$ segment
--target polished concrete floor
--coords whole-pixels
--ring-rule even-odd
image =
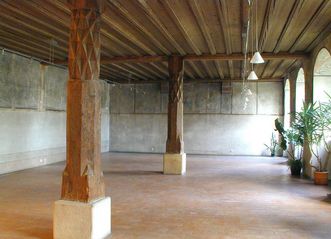
[[[311,181],[290,177],[283,158],[234,157],[216,156],[188,156],[188,173],[184,176],[166,176],[161,174],[162,166],[162,155],[150,154],[120,154],[108,153],[103,155],[103,166],[108,195],[112,196],[112,239],[129,239],[133,238],[150,239],[162,238],[169,239],[179,239],[264,238],[278,238],[282,239],[299,238],[331,238],[331,203],[325,198],[331,191],[329,187],[313,185]],[[0,239],[33,238],[52,239],[52,203],[59,198],[61,178],[64,163],[52,165],[0,176]]]

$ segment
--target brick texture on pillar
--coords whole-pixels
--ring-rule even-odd
[[[171,56],[168,63],[169,73],[169,91],[168,114],[168,133],[166,145],[166,152],[164,156],[164,174],[184,174],[186,170],[186,156],[184,152],[183,129],[183,86],[184,64],[182,56]]]
[[[68,0],[72,12],[69,43],[69,78],[67,90],[67,159],[62,181],[62,199],[83,202],[90,202],[105,196],[103,177],[101,169],[101,142],[100,134],[101,114],[99,77],[100,69],[100,12],[101,10],[100,1],[94,0]]]

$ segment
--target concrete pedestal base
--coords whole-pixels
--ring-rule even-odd
[[[172,154],[166,153],[165,155],[164,153],[163,164],[163,173],[166,174],[171,174],[182,175],[186,173],[186,155],[185,153],[181,154]]]
[[[110,235],[111,231],[111,201],[110,197],[108,197],[89,203],[85,203],[73,201],[61,200],[56,201],[54,205],[54,210],[53,233],[54,239],[103,239]]]

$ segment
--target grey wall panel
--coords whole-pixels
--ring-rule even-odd
[[[12,54],[5,52],[4,54],[0,54],[0,107],[3,108],[11,108],[12,106],[12,101],[14,97],[15,89],[15,81],[8,76],[12,66]]]
[[[66,108],[66,96],[67,94],[66,89],[68,78],[68,71],[57,67],[49,66],[45,68],[44,78],[45,84],[45,105],[46,109],[55,110],[65,110]]]
[[[257,85],[254,81],[254,83],[247,83],[248,88],[252,91],[252,95],[248,96],[248,102],[246,108],[244,106],[245,102],[245,98],[246,97],[241,94],[242,90],[242,83],[240,82],[236,82],[232,84],[233,91],[232,100],[232,114],[256,114],[256,110],[257,110],[256,106],[257,98]]]
[[[281,82],[261,82],[259,83],[258,84],[258,114],[276,114],[283,115],[283,83]]]
[[[39,90],[40,78],[40,64],[33,60],[23,57],[13,55],[13,67],[9,69],[11,69],[10,76],[9,75],[10,80],[14,80],[15,82],[14,100],[15,104],[14,103],[15,108],[35,109],[38,108],[39,98],[39,94],[40,88]]]
[[[221,93],[220,84],[207,83],[191,84],[184,84],[184,136],[185,152],[190,153],[224,154],[237,155],[261,155],[265,150],[264,143],[269,143],[271,133],[273,130],[274,118],[281,117],[282,101],[282,93],[281,83],[265,83],[265,88],[272,87],[275,91],[272,100],[267,104],[273,104],[265,114],[257,114],[257,108],[263,108],[265,103],[257,100],[257,82],[247,84],[252,92],[246,110],[244,110],[241,98],[242,83],[234,83],[233,88],[225,93]],[[167,97],[165,92],[155,87],[154,89],[149,86],[148,90],[155,90],[154,93],[149,92],[145,98],[139,98],[140,112],[124,114],[115,113],[111,108],[110,133],[110,151],[139,152],[164,152],[166,143],[167,125],[167,115],[165,109],[166,104],[163,100]],[[159,94],[161,99],[161,112],[155,107],[153,112],[152,108],[141,109],[141,107],[147,107],[148,103],[157,98],[155,94]],[[122,86],[122,92],[117,97],[127,97],[129,89],[123,90],[125,86]],[[146,86],[139,85],[139,89],[145,89]],[[111,98],[111,106],[115,103]],[[120,104],[115,106],[120,108]],[[260,107],[256,104],[262,104]]]

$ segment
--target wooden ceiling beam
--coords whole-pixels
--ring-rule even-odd
[[[216,54],[216,48],[214,43],[210,34],[210,32],[203,16],[200,5],[199,7],[197,1],[197,0],[192,0],[188,2],[202,32],[209,50],[212,54]],[[214,64],[217,70],[219,77],[224,78],[224,76],[221,68],[219,62],[214,62]],[[203,63],[207,71],[207,74],[212,78],[212,74],[209,68],[204,61]]]
[[[130,24],[131,25],[135,26],[138,29],[148,38],[145,39],[148,39],[164,53],[164,54],[169,55],[170,55],[170,51],[158,41],[150,31],[136,20],[128,10],[126,10],[120,2],[121,1],[115,1],[109,0],[108,3],[114,6],[125,18]]]
[[[135,35],[128,31],[121,25],[117,23],[112,21],[112,19],[105,14],[104,13],[102,20],[106,23],[114,30],[136,46],[145,52],[150,55],[156,55],[156,52],[155,52],[148,46],[139,40]]]
[[[263,52],[264,48],[268,35],[269,26],[272,18],[273,18],[273,14],[272,14],[275,7],[276,0],[268,0],[266,9],[262,26],[259,38],[259,50]]]
[[[284,26],[280,35],[278,39],[274,48],[274,52],[276,53],[280,51],[280,47],[284,37],[295,15],[297,15],[300,10],[302,6],[303,2],[302,0],[296,0],[286,21],[285,26]]]
[[[314,40],[315,41],[311,42],[309,46],[307,47],[306,52],[310,52],[311,51],[320,43],[331,34],[331,21],[323,30]]]
[[[219,22],[221,26],[224,39],[225,47],[227,55],[228,54],[232,54],[232,50],[231,37],[229,25],[228,20],[228,15],[226,2],[225,0],[221,0],[219,1],[215,1],[217,12]],[[234,70],[233,63],[232,61],[228,61],[228,68],[230,73],[230,77],[234,75]],[[224,78],[223,72],[221,73],[223,76],[222,78]]]
[[[68,33],[57,27],[44,21],[39,19],[32,14],[30,10],[27,14],[27,8],[23,8],[23,5],[19,4],[18,5],[19,8],[13,6],[7,3],[3,2],[0,1],[0,5],[3,10],[7,12],[7,14],[1,14],[1,16],[6,18],[9,19],[14,22],[18,22],[24,26],[26,27],[42,33],[49,36],[49,39],[53,38],[56,39],[60,37],[61,36],[63,40],[64,39],[68,38]]]
[[[324,0],[315,12],[311,19],[309,21],[301,32],[300,34],[291,47],[289,51],[291,53],[295,52],[298,46],[298,45],[307,31],[308,31],[309,27],[313,24],[321,13],[321,12],[326,10],[326,5],[327,5],[329,1],[328,0]]]
[[[185,55],[186,53],[184,49],[179,45],[173,37],[172,34],[169,33],[166,26],[164,26],[157,15],[153,10],[148,4],[146,1],[147,0],[138,0],[134,3],[136,3],[138,7],[144,11],[146,16],[150,21],[160,32],[170,43],[171,45],[175,47],[175,48],[181,55]]]
[[[195,54],[200,55],[201,53],[200,49],[197,47],[191,38],[190,35],[185,28],[180,20],[172,6],[168,1],[169,0],[164,0],[160,2],[162,3],[162,4],[165,9],[170,17],[173,21],[184,37],[190,47],[194,52]]]
[[[189,5],[194,15],[199,27],[201,30],[203,34],[203,36],[205,40],[209,50],[211,54],[216,54],[216,49],[210,34],[210,32],[206,23],[205,22],[202,11],[200,6],[198,6],[197,0],[191,0],[187,2],[189,2]]]
[[[235,53],[231,54],[217,54],[211,55],[213,54],[193,55],[188,55],[184,56],[184,60],[189,61],[203,61],[218,60],[229,61],[227,60],[241,61],[245,59],[245,58],[244,54],[240,53]],[[277,53],[261,53],[263,57],[265,60],[284,59],[303,59],[308,57],[309,56],[305,53],[294,53],[281,52]],[[252,53],[248,53],[249,56]]]
[[[188,63],[196,74],[201,78],[205,77],[204,76],[200,70],[199,67],[198,68],[194,62],[187,61],[189,62],[186,63]]]
[[[168,56],[122,56],[118,57],[101,57],[101,64],[106,64],[127,63],[142,63],[161,62],[165,62],[168,60]],[[184,58],[185,61],[227,61],[231,60],[236,61],[241,61],[245,59],[244,54],[240,53],[234,53],[229,55],[225,54],[213,54],[215,55],[209,54],[197,55],[193,54],[185,55]],[[308,57],[308,53],[291,53],[281,52],[279,53],[262,53],[263,58],[266,60],[275,60],[284,59],[282,60],[291,59],[295,60],[305,59]],[[61,61],[56,61],[57,64],[67,64],[66,60]]]
[[[284,62],[285,61],[280,61],[280,62],[275,68],[271,75],[271,77],[274,77],[276,74],[278,70]]]
[[[184,78],[184,83],[212,83],[231,82],[242,82],[242,79],[240,78],[236,78],[230,79],[232,78],[226,78],[222,79],[218,78],[214,79],[215,78],[206,78],[192,79]],[[142,84],[157,83],[161,83],[168,82],[167,78],[162,80],[141,80],[133,82],[131,81],[127,81],[117,80],[116,82],[120,84]],[[258,80],[252,82],[283,82],[284,79],[282,78],[261,78]]]
[[[244,55],[247,54],[249,34],[249,30],[250,12],[250,8],[249,4],[247,0],[241,0],[241,28],[242,52]],[[245,63],[241,63],[241,72],[240,74],[242,78],[246,77],[247,61],[246,64]]]

